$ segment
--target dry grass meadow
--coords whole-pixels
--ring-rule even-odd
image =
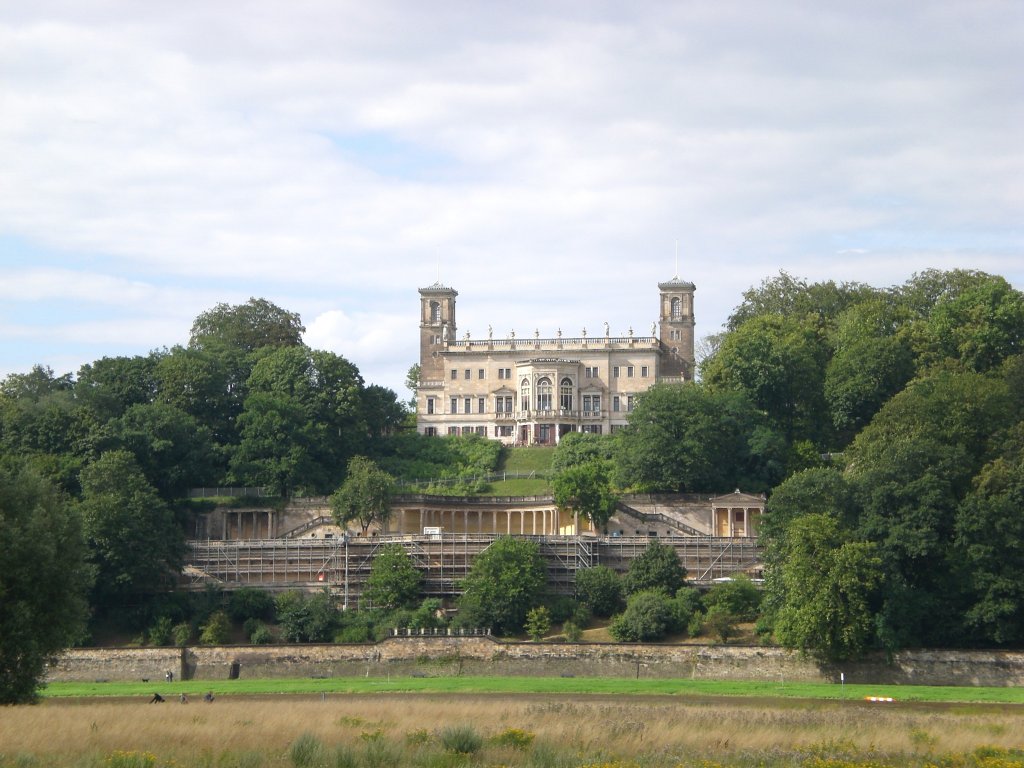
[[[387,766],[622,766],[808,766],[812,768],[901,765],[997,768],[1024,766],[1024,707],[881,704],[753,699],[736,701],[683,699],[672,697],[425,695],[368,695],[229,697],[212,702],[147,704],[145,700],[48,700],[37,706],[0,708],[0,767],[67,766],[122,768],[149,766],[204,766],[254,768],[261,766],[368,766],[376,768]],[[445,742],[446,729],[460,726],[481,738],[475,749],[460,753]]]

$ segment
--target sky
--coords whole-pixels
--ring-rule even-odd
[[[905,2],[794,0],[436,2],[341,0],[37,0],[0,4],[0,377],[43,363],[61,375],[104,356],[134,355],[187,342],[193,319],[208,308],[260,296],[302,316],[309,346],[339,353],[357,365],[367,383],[391,387],[405,400],[405,372],[418,358],[419,289],[439,281],[458,290],[458,336],[555,335],[556,329],[647,333],[658,312],[658,282],[678,276],[696,284],[697,338],[717,332],[745,291],[784,270],[797,277],[892,286],[925,269],[973,268],[997,274],[1024,290],[1024,2],[992,0]]]

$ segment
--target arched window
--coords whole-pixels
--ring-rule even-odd
[[[679,297],[675,297],[671,299],[671,320],[678,320],[682,319],[682,303]]]
[[[547,411],[552,409],[552,404],[553,388],[551,380],[547,377],[543,377],[537,381],[537,409],[541,411]]]
[[[521,388],[520,399],[521,407],[525,410],[529,410],[530,398],[530,387],[528,378],[523,378],[521,382]]]
[[[567,377],[561,380],[560,385],[560,409],[567,411],[571,411],[573,407],[573,383],[571,379]]]
[[[441,322],[441,306],[439,302],[435,301],[430,301],[430,322],[435,324]]]

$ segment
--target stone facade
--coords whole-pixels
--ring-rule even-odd
[[[578,336],[563,336],[560,328],[552,338],[541,338],[538,329],[531,338],[516,338],[513,330],[506,339],[495,339],[490,328],[486,338],[457,340],[456,290],[438,283],[420,290],[420,380],[417,392],[417,431],[427,435],[475,434],[517,445],[554,445],[567,432],[578,431],[608,434],[625,425],[637,396],[658,382],[692,380],[694,365],[694,285],[677,277],[659,284],[659,321],[652,325],[650,335],[635,335],[631,327],[626,336],[612,336],[606,323],[603,334],[589,335],[584,328]]]
[[[222,646],[179,649],[72,649],[49,671],[48,681],[141,680],[162,681],[167,670],[186,681],[296,677],[505,675],[699,679],[839,682],[841,672],[848,683],[984,686],[1024,686],[1024,651],[906,651],[895,654],[890,663],[883,655],[837,666],[821,665],[791,650],[758,646],[658,645],[601,643],[590,644],[501,642],[486,636],[428,635],[390,638],[375,645]]]

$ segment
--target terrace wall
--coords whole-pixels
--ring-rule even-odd
[[[894,683],[898,684],[1016,686],[1024,685],[1024,653],[1004,651],[907,651],[896,654],[890,664],[882,657],[836,666],[822,666],[794,652],[778,648],[692,645],[505,643],[487,637],[419,636],[390,638],[374,645],[341,645],[233,646],[170,648],[72,649],[51,668],[48,679],[52,681],[162,681],[167,671],[173,671],[177,679],[222,680],[233,677],[256,678],[358,676],[432,676],[475,675],[706,679],[839,682],[840,671],[849,683]]]

